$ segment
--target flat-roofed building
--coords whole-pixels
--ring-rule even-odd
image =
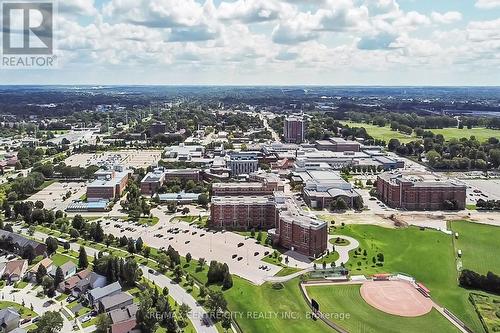
[[[116,166],[111,170],[100,170],[95,173],[96,179],[87,186],[87,200],[92,201],[109,200],[111,201],[120,198],[127,185],[129,179],[130,171],[125,169],[121,166]]]
[[[421,174],[405,174],[397,172],[388,172],[378,176],[377,183],[377,194],[380,199],[390,207],[408,210],[438,210],[454,208],[460,210],[465,209],[466,199],[466,186],[450,181],[437,181]]]
[[[152,195],[158,191],[158,190],[163,184],[165,180],[165,172],[162,168],[158,168],[153,171],[146,174],[144,178],[141,180],[140,189],[142,194],[147,195]]]
[[[200,181],[201,179],[201,171],[198,169],[191,169],[188,168],[184,169],[165,169],[165,181],[176,179],[183,180],[192,180],[196,182]]]
[[[321,151],[344,152],[350,151],[353,152],[360,152],[361,143],[354,141],[349,141],[342,138],[335,137],[327,140],[319,140],[315,142],[316,148]]]
[[[229,156],[229,160],[227,163],[227,165],[230,170],[232,178],[244,174],[248,175],[249,174],[258,171],[258,154],[255,152],[232,152]]]

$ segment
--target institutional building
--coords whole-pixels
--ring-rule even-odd
[[[114,166],[112,170],[99,170],[95,173],[96,179],[87,186],[87,201],[112,200],[119,199],[126,187],[129,179],[130,171],[125,169],[121,166]]]
[[[219,196],[213,196],[210,209],[211,217],[209,223],[211,228],[234,230],[267,230],[272,240],[272,244],[296,251],[306,256],[317,257],[324,253],[327,248],[328,228],[327,223],[306,215],[299,208],[291,197],[285,196],[283,192],[275,192],[269,194],[270,189],[262,185],[258,187],[255,183],[248,183],[248,186],[221,184],[217,184],[215,191]],[[225,185],[227,189],[222,189]]]
[[[436,210],[449,209],[450,204],[456,209],[460,210],[465,209],[466,197],[466,186],[447,181],[426,180],[424,176],[415,174],[410,174],[394,173],[390,172],[378,176],[377,183],[377,193],[379,198],[390,207],[408,210]]]
[[[315,142],[316,149],[321,151],[344,152],[359,152],[361,149],[361,143],[354,141],[349,141],[338,137],[334,137],[327,140],[319,140]]]
[[[285,142],[290,143],[302,143],[305,139],[305,123],[303,117],[294,116],[290,116],[285,119],[284,124],[284,138]]]
[[[253,152],[233,152],[229,154],[229,159],[227,163],[227,166],[230,171],[232,178],[243,174],[249,174],[258,171],[258,158],[257,153]]]
[[[197,169],[171,169],[157,168],[146,175],[141,181],[140,188],[142,194],[147,195],[152,195],[158,192],[159,188],[166,182],[177,179],[186,181],[191,180],[198,182],[201,180],[201,171]]]

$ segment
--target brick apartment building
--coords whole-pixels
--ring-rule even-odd
[[[248,195],[216,196],[212,197],[210,227],[218,229],[241,230],[259,229],[268,230],[274,244],[296,251],[307,256],[318,257],[327,249],[328,229],[326,222],[303,215],[292,199],[280,192],[276,192],[272,195]]]
[[[305,123],[303,117],[291,116],[284,119],[284,138],[285,142],[290,143],[302,143],[305,139]]]
[[[441,210],[446,209],[446,203],[447,201],[453,204],[455,208],[460,210],[465,209],[466,199],[466,187],[462,185],[451,182],[445,182],[430,180],[426,180],[417,175],[404,175],[400,173],[384,173],[378,177],[377,184],[377,192],[380,199],[390,207],[408,210]]]
[[[111,170],[100,170],[95,173],[96,179],[88,185],[86,193],[88,201],[111,200],[119,199],[126,187],[129,179],[130,171],[120,166],[116,166]]]

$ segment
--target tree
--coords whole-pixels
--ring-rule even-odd
[[[199,195],[198,200],[198,204],[204,207],[206,207],[207,206],[209,202],[209,198],[208,198],[207,194],[203,193]]]
[[[159,253],[157,260],[159,267],[159,271],[163,273],[165,272],[168,266],[170,266],[170,260],[168,256],[163,252]]]
[[[180,265],[176,265],[173,272],[174,277],[174,281],[179,282],[181,281],[183,273],[182,268],[181,269]]]
[[[186,324],[189,312],[191,311],[191,309],[188,304],[182,303],[179,308],[179,313],[181,320],[183,324],[183,328]]]
[[[41,284],[43,279],[47,274],[47,270],[46,270],[45,266],[44,266],[40,264],[38,267],[35,277],[36,277],[36,282],[39,284]]]
[[[79,252],[79,256],[78,267],[81,269],[86,269],[88,266],[88,260],[85,248],[82,246],[80,246]]]
[[[142,249],[144,244],[142,239],[140,236],[136,241],[135,245],[137,252],[140,252]]]
[[[364,208],[364,204],[363,200],[361,196],[358,196],[353,199],[353,208],[356,210],[362,210]]]
[[[55,238],[51,237],[47,237],[46,242],[45,241],[47,248],[47,252],[49,256],[54,253],[55,253],[58,247],[58,242]]]
[[[190,253],[187,253],[185,257],[186,258],[186,262],[189,263],[190,263],[190,262],[192,259],[192,257]]]
[[[48,297],[52,297],[55,295],[54,280],[52,277],[45,275],[42,280],[42,285],[44,292]]]
[[[95,332],[98,333],[107,333],[112,324],[111,321],[110,317],[105,313],[101,313],[103,314],[99,314],[96,318],[96,321],[95,326],[96,324],[96,328]]]
[[[62,316],[60,312],[54,311],[47,311],[41,316],[39,320],[36,324],[37,326],[36,333],[56,333],[60,332],[63,326],[63,320]]]
[[[60,283],[64,281],[64,274],[61,268],[61,267],[58,266],[56,270],[54,281],[54,285],[57,289],[57,285],[58,287]]]
[[[232,277],[228,270],[224,273],[223,284],[223,289],[225,290],[229,289],[233,286],[233,282]]]
[[[209,291],[209,296],[206,302],[206,306],[213,318],[218,318],[220,314],[224,312],[227,308],[227,302],[224,297],[223,293],[220,291]]]
[[[222,317],[221,325],[225,332],[226,332],[230,329],[232,324],[231,319],[231,315],[230,313],[226,311]]]
[[[140,277],[140,271],[137,263],[133,258],[129,258],[125,263],[123,267],[123,277],[122,277],[125,282],[126,285],[131,287],[135,285],[136,281],[138,281]]]

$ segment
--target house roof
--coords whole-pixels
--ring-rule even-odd
[[[60,267],[65,275],[66,275],[66,273],[74,269],[75,271],[77,267],[75,263],[69,260],[70,261],[68,261],[62,265]]]
[[[93,300],[98,300],[104,297],[113,293],[121,290],[121,286],[119,282],[115,282],[113,283],[108,285],[104,287],[92,289],[89,293]]]
[[[0,230],[0,237],[11,238],[13,243],[20,248],[24,248],[28,246],[29,245],[31,245],[34,249],[39,246],[45,246],[45,244],[27,238],[21,235],[11,232],[3,230]]]
[[[117,309],[110,312],[109,315],[111,319],[112,323],[116,324],[130,319],[135,318],[138,308],[138,304],[132,304],[123,309]]]
[[[133,300],[133,296],[129,294],[124,292],[122,292],[109,296],[103,297],[100,301],[100,302],[105,310],[117,305],[119,305],[129,301]]]
[[[111,332],[114,333],[127,333],[138,332],[138,330],[133,329],[136,327],[137,323],[135,318],[133,319],[132,319],[111,325]]]
[[[70,290],[74,288],[79,285],[80,282],[85,279],[91,274],[91,270],[86,269],[77,273],[77,274],[69,278],[62,282],[61,282],[60,286],[62,289],[66,289]]]
[[[37,271],[40,265],[41,266],[45,267],[48,272],[48,268],[53,264],[53,261],[49,258],[45,258],[43,259],[31,268],[30,267],[29,272],[37,272]]]
[[[4,274],[11,275],[18,275],[18,276],[22,275],[23,271],[23,267],[27,264],[27,260],[11,260],[13,261],[8,261],[5,266]]]
[[[8,308],[0,310],[0,325],[6,324],[12,321],[13,320],[19,320],[20,316],[18,312],[13,308]]]

